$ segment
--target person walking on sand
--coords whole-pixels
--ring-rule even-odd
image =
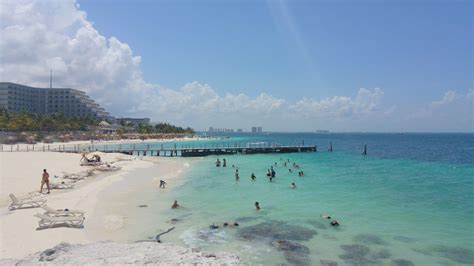
[[[47,194],[50,194],[49,178],[49,174],[45,168],[43,171],[41,185],[41,187],[39,192],[42,193],[43,188],[46,183],[46,185],[48,190]]]

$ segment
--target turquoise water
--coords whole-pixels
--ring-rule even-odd
[[[335,152],[327,152],[322,149],[316,153],[249,155],[226,156],[228,167],[214,167],[215,159],[224,157],[212,156],[195,160],[191,169],[185,173],[185,183],[169,193],[155,195],[157,200],[171,203],[175,198],[184,207],[176,210],[166,209],[155,216],[161,225],[145,233],[151,236],[171,224],[162,222],[178,218],[173,232],[163,237],[164,241],[212,250],[226,250],[240,255],[244,261],[259,264],[296,264],[319,265],[321,259],[332,260],[344,265],[390,264],[403,265],[447,265],[474,264],[474,172],[473,159],[474,139],[472,134],[419,134],[407,135],[385,134],[280,135],[258,136],[242,138],[238,141],[294,142],[317,145],[322,148],[332,141]],[[292,174],[282,164],[286,159],[299,164],[306,175],[299,177],[295,168]],[[276,179],[271,184],[265,175],[268,168],[276,162]],[[328,214],[339,221],[341,226],[334,228],[329,225],[329,220],[321,218],[320,214]],[[279,249],[277,240],[288,240],[292,246],[290,250]],[[239,228],[222,228],[222,223],[239,221]],[[367,143],[369,148],[369,156],[360,156],[362,146]],[[232,164],[239,168],[240,180],[236,181]],[[213,223],[221,225],[220,229],[212,230],[208,227]],[[261,210],[255,211],[254,201],[260,202]],[[256,182],[250,180],[251,172],[257,176]],[[289,187],[292,182],[296,183],[296,190]]]

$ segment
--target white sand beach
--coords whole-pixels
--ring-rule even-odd
[[[102,172],[94,171],[93,175],[89,174],[93,167],[79,165],[81,154],[43,152],[2,152],[0,158],[0,258],[22,258],[26,256],[52,247],[63,242],[74,244],[92,243],[101,240],[108,240],[107,228],[111,230],[122,227],[124,218],[120,215],[113,217],[109,215],[101,215],[101,210],[107,210],[107,202],[100,202],[101,209],[95,208],[99,203],[99,197],[103,191],[115,183],[122,180],[135,170],[148,168],[154,166],[153,176],[143,181],[149,183],[140,185],[155,186],[158,192],[159,176],[166,176],[169,189],[173,187],[173,179],[178,177],[184,166],[183,160],[166,158],[141,159],[120,154],[101,154],[102,160],[121,166],[121,170],[113,172]],[[86,217],[83,228],[75,228],[61,227],[38,230],[38,218],[34,217],[35,214],[45,212],[40,208],[21,209],[9,211],[7,206],[11,202],[8,197],[11,192],[21,199],[34,199],[43,198],[47,200],[47,205],[55,209],[74,209],[84,211]],[[68,176],[77,177],[84,177],[83,181],[76,183],[73,189],[61,190],[52,190],[51,194],[38,194],[43,169],[47,169],[50,175],[50,182],[69,182]],[[44,189],[44,193],[48,190]]]

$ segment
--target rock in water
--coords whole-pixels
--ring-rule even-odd
[[[277,241],[272,241],[270,244],[278,249],[278,250],[283,251],[285,257],[287,261],[293,264],[300,265],[310,265],[309,255],[310,251],[309,248],[301,244],[294,242],[293,242],[286,240],[275,240]]]
[[[39,265],[38,261],[49,262],[58,265],[103,265],[107,264],[116,265],[132,264],[136,265],[153,264],[168,265],[166,264],[177,265],[239,265],[243,263],[238,256],[223,252],[206,252],[178,246],[171,244],[159,244],[152,242],[143,242],[130,244],[110,242],[97,242],[89,244],[76,244],[72,245],[65,243],[60,244],[50,249],[30,255],[23,259],[0,259],[0,265]]]
[[[413,238],[408,237],[404,236],[394,236],[393,239],[399,241],[399,242],[408,243],[413,243],[417,241]]]
[[[388,250],[384,249],[382,250],[381,250],[373,254],[372,257],[375,259],[386,259],[390,257],[391,255],[391,254]]]
[[[365,257],[369,254],[370,250],[370,249],[363,245],[356,244],[352,245],[343,245],[339,246],[346,252],[338,257],[350,264],[357,265],[363,265],[372,264],[375,262]]]
[[[320,259],[322,260],[320,260],[321,266],[336,266],[339,264],[335,261],[329,260]]]
[[[316,231],[302,226],[292,225],[283,222],[275,221],[271,221],[267,222],[263,222],[255,225],[239,228],[238,233],[241,237],[247,240],[261,239],[280,240],[307,240],[311,239],[314,235],[318,235]]]
[[[359,234],[354,237],[354,241],[368,245],[385,245],[387,244],[383,239],[378,236],[370,234]]]
[[[391,265],[392,266],[413,266],[416,265],[412,262],[408,260],[402,259],[398,259],[396,260],[392,260]]]
[[[437,246],[431,249],[437,253],[441,256],[449,259],[453,261],[458,263],[469,264],[473,264],[474,262],[474,251],[469,249],[458,247]]]

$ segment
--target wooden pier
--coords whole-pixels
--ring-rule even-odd
[[[147,149],[95,149],[91,151],[98,151],[106,153],[119,153],[138,156],[152,156],[175,157],[201,157],[213,155],[222,155],[245,154],[258,154],[281,153],[290,153],[313,152],[317,152],[317,146],[299,146],[272,146],[250,147],[226,147],[190,148],[178,148],[150,149],[147,146]],[[76,153],[81,151],[70,149],[72,150],[63,150],[60,152],[67,152]]]

